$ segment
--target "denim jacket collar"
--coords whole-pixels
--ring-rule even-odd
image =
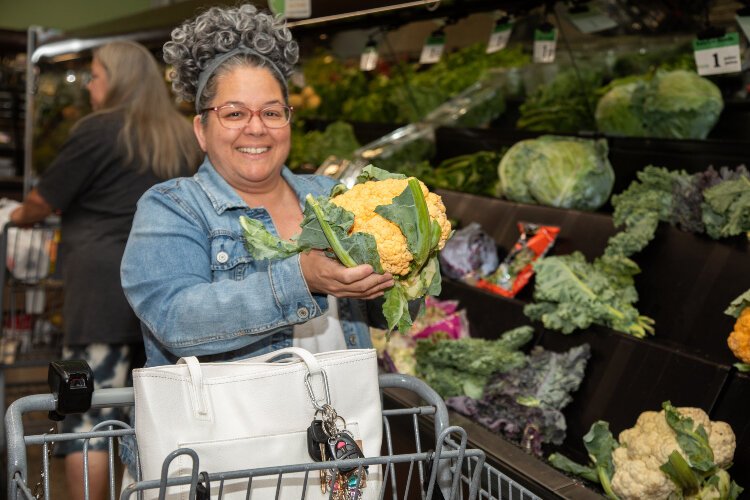
[[[249,209],[248,205],[228,182],[219,174],[206,156],[198,171],[194,176],[196,182],[206,194],[217,214],[221,214],[227,210],[236,208]],[[312,187],[308,185],[311,181],[302,176],[294,175],[288,167],[283,166],[281,174],[283,178],[290,186],[300,201],[300,206],[304,208],[304,199],[307,193],[313,191]]]

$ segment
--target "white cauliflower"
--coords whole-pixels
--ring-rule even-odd
[[[620,447],[613,451],[614,474],[611,483],[613,490],[621,500],[651,499],[656,500],[665,499],[679,489],[672,480],[660,470],[660,466],[666,463],[673,451],[681,452],[675,433],[667,423],[664,410],[658,412],[646,411],[640,415],[634,427],[621,432],[619,436]],[[691,418],[695,427],[702,425],[706,431],[716,464],[722,468],[730,465],[733,458],[736,441],[731,427],[725,422],[712,422],[704,411],[698,408],[685,407],[677,409],[681,416]]]

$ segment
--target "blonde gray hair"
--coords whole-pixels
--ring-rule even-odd
[[[283,18],[259,11],[254,5],[247,4],[237,7],[212,7],[171,31],[172,40],[164,44],[164,61],[173,66],[171,74],[173,90],[185,101],[196,101],[196,109],[200,110],[213,99],[216,89],[215,80],[217,75],[225,73],[228,68],[244,64],[260,67],[267,67],[278,81],[286,97],[286,80],[290,77],[299,58],[299,48]],[[214,66],[217,58],[221,61],[219,67]],[[204,82],[205,86],[198,96],[199,88]]]
[[[92,115],[118,111],[124,113],[124,125],[118,139],[126,154],[128,161],[138,160],[143,166],[149,166],[158,177],[165,179],[194,172],[203,157],[188,119],[178,111],[171,97],[163,75],[154,57],[143,45],[130,41],[114,41],[96,49],[93,56],[105,69],[108,79],[107,91],[101,108]]]

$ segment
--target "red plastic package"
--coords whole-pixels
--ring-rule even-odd
[[[560,231],[559,227],[522,222],[518,222],[518,227],[521,234],[513,248],[498,267],[496,271],[484,278],[478,280],[477,285],[479,287],[506,297],[514,297],[526,285],[533,275],[533,262],[546,254],[553,245]]]

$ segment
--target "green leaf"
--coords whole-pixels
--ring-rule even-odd
[[[558,469],[584,478],[595,483],[599,483],[599,475],[594,467],[582,465],[573,461],[564,455],[557,453],[553,453],[547,458],[552,466]]]
[[[429,256],[432,236],[432,227],[425,199],[419,181],[414,178],[410,178],[407,187],[401,194],[394,198],[390,205],[383,205],[376,207],[375,212],[398,226],[406,239],[408,248],[414,259],[412,263],[412,269],[421,269]]]
[[[748,290],[736,298],[731,302],[729,306],[724,312],[726,314],[738,318],[742,312],[746,307],[750,307],[750,288]]]
[[[665,412],[665,418],[667,423],[674,432],[677,441],[682,451],[687,458],[691,467],[701,472],[704,476],[713,472],[716,468],[714,461],[714,455],[709,443],[707,433],[702,425],[695,425],[692,418],[683,416],[673,407],[669,401],[665,401],[662,405]]]
[[[738,362],[734,364],[735,368],[736,368],[741,372],[746,373],[750,373],[750,364]]]
[[[701,481],[681,454],[676,449],[668,456],[668,461],[659,467],[675,484],[684,495],[691,495],[697,493],[700,487]]]
[[[355,182],[357,184],[370,181],[379,181],[387,179],[404,179],[408,176],[397,173],[393,173],[370,164],[364,167],[358,176]]]
[[[303,248],[296,244],[281,239],[270,233],[260,221],[243,216],[240,216],[240,224],[243,229],[245,247],[253,258],[260,260],[277,259],[289,257],[300,252]]]
[[[397,328],[400,332],[405,333],[408,331],[412,324],[408,308],[408,302],[405,296],[402,286],[397,282],[394,286],[386,290],[384,294],[385,299],[383,307],[383,312],[388,326],[388,330],[391,331]]]
[[[612,458],[612,453],[619,445],[610,431],[608,422],[602,421],[596,421],[591,427],[587,434],[583,436],[584,445],[588,452],[590,458],[595,465],[600,484],[609,498],[617,498],[611,487],[611,480],[614,473],[614,466]]]

